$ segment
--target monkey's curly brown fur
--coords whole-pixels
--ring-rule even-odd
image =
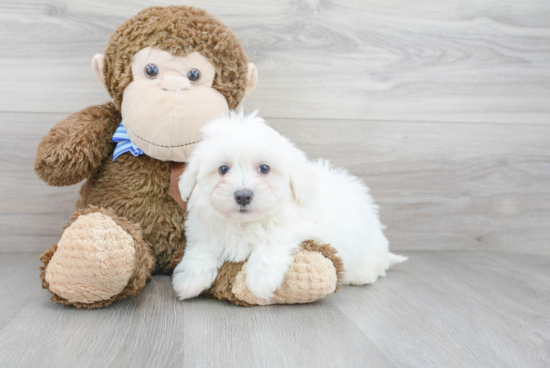
[[[48,184],[54,186],[65,186],[72,185],[92,176],[101,166],[105,158],[112,154],[113,146],[112,137],[121,120],[121,114],[111,102],[103,105],[89,107],[79,112],[70,115],[59,123],[43,138],[39,144],[34,164],[34,168],[37,175]]]
[[[146,47],[152,47],[167,51],[176,56],[184,56],[195,51],[199,52],[215,66],[216,74],[212,87],[225,96],[230,109],[236,108],[244,97],[247,79],[247,59],[242,46],[230,28],[208,12],[198,8],[183,6],[171,6],[165,7],[155,6],[143,10],[120,26],[111,36],[105,51],[105,62],[103,68],[106,86],[118,110],[120,110],[124,88],[132,81],[131,64],[135,53]]]

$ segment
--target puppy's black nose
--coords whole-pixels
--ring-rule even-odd
[[[244,206],[248,205],[251,201],[253,197],[253,192],[247,189],[243,189],[245,190],[239,190],[234,193],[234,197],[236,201],[239,205]]]

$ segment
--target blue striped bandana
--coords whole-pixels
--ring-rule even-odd
[[[131,152],[135,156],[139,156],[145,153],[140,149],[133,143],[131,141],[127,133],[126,129],[123,125],[122,120],[119,126],[113,136],[112,139],[113,142],[117,143],[113,155],[113,161],[121,155],[127,152]]]

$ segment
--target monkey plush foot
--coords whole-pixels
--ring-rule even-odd
[[[40,257],[44,265],[41,269],[42,285],[53,294],[52,300],[58,302],[79,307],[94,308],[105,306],[125,297],[136,294],[143,288],[150,275],[154,263],[147,246],[141,238],[141,231],[138,225],[132,224],[123,218],[117,217],[112,210],[91,207],[87,209],[75,212],[72,223],[66,227],[58,244],[54,246]]]
[[[246,306],[274,304],[286,304],[309,303],[323,298],[335,292],[338,288],[338,283],[344,275],[343,262],[336,254],[336,250],[328,245],[321,245],[313,241],[306,241],[301,244],[302,249],[296,253],[294,261],[286,275],[282,285],[275,293],[274,297],[268,300],[263,300],[256,297],[249,291],[246,285],[246,263],[227,263],[222,266],[212,287],[206,292],[206,296],[229,301],[234,304]]]

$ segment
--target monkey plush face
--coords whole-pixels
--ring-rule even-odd
[[[135,54],[131,67],[133,80],[124,90],[121,111],[124,125],[132,142],[150,156],[162,160],[185,162],[196,145],[202,138],[199,129],[209,121],[218,117],[228,115],[229,108],[225,97],[212,87],[215,71],[214,66],[197,51],[185,56],[174,56],[165,51],[147,47]]]
[[[111,37],[103,55],[97,54],[92,61],[93,72],[113,98],[116,108],[120,110],[123,122],[131,141],[147,155],[163,161],[185,162],[201,138],[200,128],[209,121],[228,114],[230,108],[235,109],[244,96],[252,92],[256,86],[257,74],[255,66],[247,61],[242,47],[231,30],[216,18],[204,10],[185,6],[152,7],[142,11],[119,27]]]
[[[212,87],[216,73],[215,69],[211,62],[198,52],[193,52],[185,56],[175,56],[165,51],[150,47],[146,47],[135,54],[131,66],[133,80],[124,89],[121,107],[122,119],[131,141],[150,157],[165,161],[186,162],[195,146],[202,138],[201,127],[211,120],[228,115],[229,107],[225,97],[218,91]],[[256,77],[254,65],[249,63],[250,75],[246,91],[254,89]],[[102,55],[97,55],[94,59],[98,64],[103,62]],[[99,66],[93,70],[101,71]],[[100,82],[102,78],[98,75]]]

